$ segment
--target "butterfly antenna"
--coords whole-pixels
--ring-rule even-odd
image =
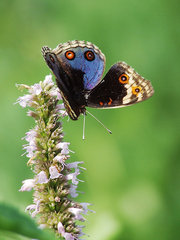
[[[83,122],[83,140],[85,140],[85,117],[86,115],[84,111],[84,115],[83,113],[84,117]]]
[[[108,129],[101,121],[96,118],[93,114],[86,110],[87,113],[89,114],[97,121],[108,131],[108,133],[112,134],[111,130]]]

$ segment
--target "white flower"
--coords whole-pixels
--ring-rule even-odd
[[[57,88],[52,88],[49,92],[50,96],[53,96],[51,97],[56,96],[57,98],[57,100],[62,100],[62,98],[58,88],[56,87]]]
[[[80,173],[79,169],[76,169],[74,173],[71,173],[66,176],[67,180],[72,180],[72,183],[76,185],[80,182],[78,181],[82,181],[78,179],[77,180],[77,175],[81,174]]]
[[[89,203],[80,203],[80,204],[83,208],[83,214],[87,214],[88,211],[96,213],[95,212],[95,211],[88,209],[88,206],[93,205]]]
[[[56,107],[57,110],[61,110],[65,108],[64,104],[62,103],[63,104],[58,104]]]
[[[68,115],[66,111],[67,110],[60,110],[58,111],[62,116],[63,117],[64,117]]]
[[[73,168],[77,169],[78,168],[78,164],[83,164],[83,162],[71,162],[73,163],[69,163],[65,166],[69,169]],[[84,167],[83,169],[85,169]]]
[[[50,179],[54,179],[59,177],[61,175],[55,166],[51,166],[49,169],[50,177]]]
[[[25,145],[24,144],[23,149],[25,149],[27,154],[26,156],[30,158],[34,156],[34,152],[37,148],[35,143],[32,141],[28,144],[30,145]]]
[[[28,206],[27,206],[25,211],[29,211],[30,214],[33,218],[39,213],[40,201],[39,199],[37,202],[37,204],[32,204]]]
[[[66,232],[63,237],[66,239],[64,240],[75,240],[74,236],[70,233],[68,233]]]
[[[33,95],[39,95],[42,91],[41,85],[39,84],[35,84],[32,86],[31,87],[29,90],[29,92]]]
[[[44,86],[46,85],[50,85],[49,84],[53,86],[54,84],[52,79],[52,75],[50,74],[48,75],[46,75],[45,80],[43,82]]]
[[[74,236],[70,233],[65,232],[65,230],[63,225],[60,221],[58,224],[58,231],[65,239],[66,240],[75,240]]]
[[[57,228],[58,228],[58,231],[63,237],[65,232],[63,224],[60,222],[59,221]]]
[[[61,155],[57,155],[54,159],[56,161],[62,164],[62,165],[66,164],[64,162],[65,156]]]
[[[69,147],[67,146],[71,143],[67,142],[61,142],[57,144],[57,147],[62,149],[67,148]]]
[[[56,145],[57,147],[58,148],[64,149],[69,147],[67,146],[71,143],[67,142],[61,142]]]
[[[26,95],[25,95],[21,97],[18,98],[16,102],[17,103],[19,103],[21,107],[25,108],[25,107],[30,105],[28,104],[32,101],[33,97],[33,96],[28,94]]]
[[[61,148],[62,150],[61,149],[61,154],[69,154],[69,152],[68,145],[71,143],[65,142],[61,142],[56,145],[57,148]]]
[[[77,191],[76,193],[77,185],[74,185],[72,183],[69,189],[69,195],[70,193],[71,197],[76,198],[78,195]]]
[[[35,180],[33,179],[28,179],[21,182],[23,183],[23,184],[19,191],[31,191],[32,189],[35,185]]]
[[[31,129],[30,131],[26,133],[26,136],[22,139],[24,139],[28,142],[33,142],[34,145],[34,140],[37,135],[37,133],[35,129]]]
[[[61,100],[62,98],[58,88],[55,86],[54,87],[54,83],[52,79],[52,75],[51,74],[46,76],[44,81],[43,82],[44,87],[45,85],[45,90],[48,89],[49,91],[50,96],[56,96],[58,100]]]
[[[37,182],[37,183],[41,184],[46,183],[48,183],[49,179],[47,177],[46,173],[43,171],[42,171],[36,176]]]
[[[40,228],[48,227],[54,229],[64,240],[79,240],[83,234],[82,231],[82,226],[77,226],[77,221],[84,221],[86,217],[82,214],[87,214],[89,203],[82,203],[82,204],[75,202],[73,198],[77,197],[80,192],[77,190],[78,184],[81,180],[77,178],[83,168],[80,164],[84,162],[66,163],[72,152],[69,148],[70,142],[62,142],[64,137],[62,125],[60,120],[67,114],[63,103],[58,104],[58,100],[61,98],[60,91],[52,79],[52,75],[47,75],[45,80],[31,86],[21,85],[19,88],[28,90],[28,94],[18,98],[17,102],[23,107],[31,107],[27,115],[33,117],[36,123],[35,127],[27,132],[24,138],[27,144],[23,145],[24,152],[29,158],[28,163],[31,167],[35,175],[34,179],[30,179],[24,180],[20,191],[29,191],[34,187],[33,203],[26,208],[32,217],[39,215],[38,221],[40,225]],[[53,216],[53,221],[50,221],[45,218]]]
[[[54,200],[56,201],[54,202],[60,202],[61,201],[59,197],[57,195]]]
[[[83,221],[86,219],[81,215],[83,213],[83,209],[76,208],[72,207],[73,208],[69,208],[68,211],[72,213],[73,215],[74,213],[74,215],[76,219],[76,220]]]

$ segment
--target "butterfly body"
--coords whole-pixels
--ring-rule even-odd
[[[102,80],[105,64],[105,56],[95,45],[89,42],[81,41],[71,41],[63,44],[59,44],[56,48],[52,50],[47,47],[43,47],[42,50],[43,55],[46,61],[56,78],[56,81],[59,88],[68,114],[72,120],[77,120],[80,114],[86,111],[85,107],[102,108],[111,108],[127,106],[144,100],[150,97],[154,92],[150,81],[146,80],[137,73],[129,66],[123,62],[119,62],[112,66],[103,79]]]

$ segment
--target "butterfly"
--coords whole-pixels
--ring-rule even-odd
[[[153,88],[150,82],[137,73],[135,70],[124,62],[119,62],[113,65],[109,70],[106,75],[102,78],[105,66],[105,57],[98,47],[89,42],[74,40],[59,45],[53,50],[46,46],[42,48],[42,54],[47,64],[52,71],[56,78],[57,85],[60,91],[67,113],[72,120],[77,120],[80,114],[85,114],[86,110],[86,107],[99,108],[116,108],[128,106],[145,100],[152,96],[154,92]]]

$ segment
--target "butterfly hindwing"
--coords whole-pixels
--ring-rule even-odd
[[[114,108],[121,107],[129,105],[140,102],[148,98],[153,95],[153,89],[150,81],[146,80],[140,75],[136,72],[135,72],[133,68],[123,62],[119,62],[112,66],[103,79],[90,93],[87,98],[87,106],[97,108]]]

